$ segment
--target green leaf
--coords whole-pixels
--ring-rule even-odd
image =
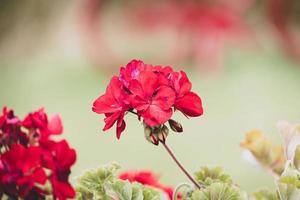
[[[278,190],[280,197],[281,200],[296,200],[300,199],[300,175],[299,171],[296,170],[295,167],[292,162],[288,162],[285,169],[283,173],[277,182]]]
[[[113,190],[116,194],[118,198],[118,199],[123,200],[131,200],[132,198],[132,187],[129,181],[117,180],[112,184],[112,188]]]
[[[206,167],[201,167],[201,169],[197,172],[195,173],[195,177],[197,181],[198,182],[202,185],[207,186],[211,185],[212,183],[219,182],[225,183],[232,184],[232,180],[231,177],[223,172],[222,168],[218,167],[214,167],[210,168]]]
[[[256,192],[253,194],[253,198],[256,200],[279,200],[279,199],[276,193],[265,189],[261,189],[263,190],[260,190]]]
[[[143,192],[142,185],[137,183],[133,183],[135,184],[132,184],[132,200],[143,200],[144,196],[143,198]]]
[[[162,198],[160,192],[159,192],[156,190],[152,188],[148,187],[144,187],[143,190],[143,194],[144,200],[161,200]]]
[[[120,180],[115,174],[120,167],[115,164],[111,164],[97,169],[93,169],[85,172],[82,176],[78,178],[76,189],[77,194],[76,199],[79,200],[116,200],[114,199],[123,200],[159,200],[163,199],[161,193],[157,190],[147,186],[137,183],[131,183],[128,181]]]
[[[232,186],[226,183],[213,183],[208,187],[204,189],[194,191],[191,197],[191,200],[246,200],[247,198],[247,196],[239,190],[239,188]]]

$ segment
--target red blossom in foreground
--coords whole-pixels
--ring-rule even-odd
[[[174,111],[179,110],[186,116],[194,117],[201,116],[203,113],[202,103],[200,97],[195,93],[191,91],[192,85],[184,71],[176,72],[169,66],[155,66],[141,62],[143,61],[133,60],[124,67],[121,67],[119,76],[113,76],[107,88],[105,94],[101,96],[94,101],[92,110],[99,114],[105,114],[105,124],[104,131],[110,129],[115,123],[117,124],[116,128],[117,138],[119,139],[121,134],[124,130],[126,125],[123,117],[129,112],[135,113],[140,120],[142,118],[145,125],[152,128],[162,126],[171,119]]]
[[[0,197],[4,194],[10,198],[15,199],[21,198],[28,199],[45,199],[45,197],[50,195],[59,200],[63,200],[75,197],[75,192],[69,182],[70,169],[76,160],[76,153],[74,149],[70,148],[68,144],[65,140],[59,141],[52,140],[50,136],[61,134],[63,130],[61,119],[59,115],[54,115],[48,121],[48,117],[43,109],[30,113],[22,120],[15,116],[13,111],[4,107],[2,116],[0,116]],[[51,184],[51,190],[48,189],[47,183]]]
[[[155,174],[151,171],[147,171],[134,171],[124,172],[119,175],[119,178],[123,180],[127,180],[131,182],[136,182],[140,183],[144,185],[150,186],[155,188],[161,190],[168,196],[169,200],[172,200],[172,197],[174,189],[173,187],[164,185],[159,182],[159,176]]]
[[[11,149],[0,156],[1,159],[2,167],[0,170],[0,184],[3,189],[2,193],[6,193],[11,196],[14,196],[18,192],[21,197],[25,197],[29,191],[35,188],[35,184],[45,184],[46,180],[46,175],[44,171],[41,166],[41,149],[37,147],[30,147],[26,148],[20,144],[16,144],[11,147]]]

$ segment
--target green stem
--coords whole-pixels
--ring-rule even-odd
[[[181,183],[183,184],[178,185],[175,189],[173,193],[173,197],[172,198],[173,200],[177,200],[178,194],[180,189],[184,187],[186,187],[192,189],[192,186],[191,185],[186,183]]]

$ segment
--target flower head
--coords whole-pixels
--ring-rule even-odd
[[[119,76],[114,76],[111,80],[106,90],[105,94],[96,99],[93,104],[93,111],[99,114],[106,114],[104,131],[110,129],[115,123],[116,125],[117,138],[120,138],[121,134],[125,129],[126,125],[123,117],[129,112],[136,114],[140,120],[142,118],[145,126],[157,130],[157,127],[164,127],[163,125],[171,119],[174,111],[179,110],[186,116],[193,117],[201,116],[203,113],[202,103],[200,97],[195,93],[191,91],[192,85],[184,71],[176,72],[169,66],[157,66],[146,64],[142,61],[137,60],[133,60],[125,66],[121,67]]]
[[[60,116],[58,114],[54,115],[48,121],[48,117],[43,108],[40,108],[40,109],[34,112],[29,113],[22,122],[22,125],[26,128],[32,130],[40,140],[44,141],[47,140],[50,135],[58,135],[62,134],[63,130],[63,128]]]

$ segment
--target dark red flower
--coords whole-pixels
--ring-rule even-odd
[[[52,161],[55,164],[50,167],[54,167],[52,169],[51,181],[53,192],[56,198],[60,200],[64,200],[68,198],[72,198],[75,197],[75,191],[71,185],[68,181],[70,173],[71,173],[70,169],[73,164],[74,166],[74,164],[76,160],[76,154],[75,150],[69,147],[68,143],[64,140],[62,140],[54,145],[52,153],[53,154]]]
[[[146,171],[134,171],[124,172],[119,175],[119,178],[123,180],[127,180],[131,182],[138,182],[144,185],[150,186],[158,189],[163,191],[168,196],[169,200],[172,200],[173,190],[174,190],[173,187],[164,185],[159,182],[159,176],[153,173],[153,172],[149,170],[144,170]]]
[[[2,116],[0,116],[0,198],[3,193],[11,199],[34,199],[41,200],[48,196],[52,196],[56,199],[63,200],[75,197],[75,192],[71,185],[68,181],[71,170],[70,169],[76,160],[76,154],[75,150],[70,148],[68,144],[65,140],[57,141],[52,140],[51,135],[61,134],[63,130],[62,123],[59,115],[55,115],[48,120],[48,116],[43,109],[28,114],[22,122],[18,117],[14,115],[14,111],[4,108]],[[53,190],[49,190],[46,183],[51,183]]]
[[[48,140],[49,136],[52,135],[58,135],[62,133],[63,132],[63,128],[60,116],[57,114],[53,116],[52,116],[50,120],[48,120],[48,117],[43,108],[40,109],[34,112],[28,114],[22,122],[22,125],[27,128],[31,130],[34,130],[34,133],[38,133],[39,139],[43,141]]]
[[[40,109],[34,112],[28,114],[25,118],[22,123],[23,126],[30,129],[32,128],[39,129],[46,129],[48,124],[48,118],[43,108]]]
[[[26,146],[28,142],[28,138],[25,133],[21,130],[21,122],[18,117],[15,116],[13,110],[8,110],[5,106],[2,111],[2,116],[0,116],[0,149],[2,146],[6,146],[6,147],[10,146],[15,143],[20,143],[25,146]]]
[[[22,198],[32,189],[33,189],[36,183],[45,184],[46,180],[46,175],[40,164],[40,159],[42,151],[39,147],[32,147],[26,148],[20,144],[16,144],[11,147],[11,149],[0,156],[0,158],[2,167],[0,169],[0,183],[1,187],[3,187],[5,192],[12,195],[17,192]]]

